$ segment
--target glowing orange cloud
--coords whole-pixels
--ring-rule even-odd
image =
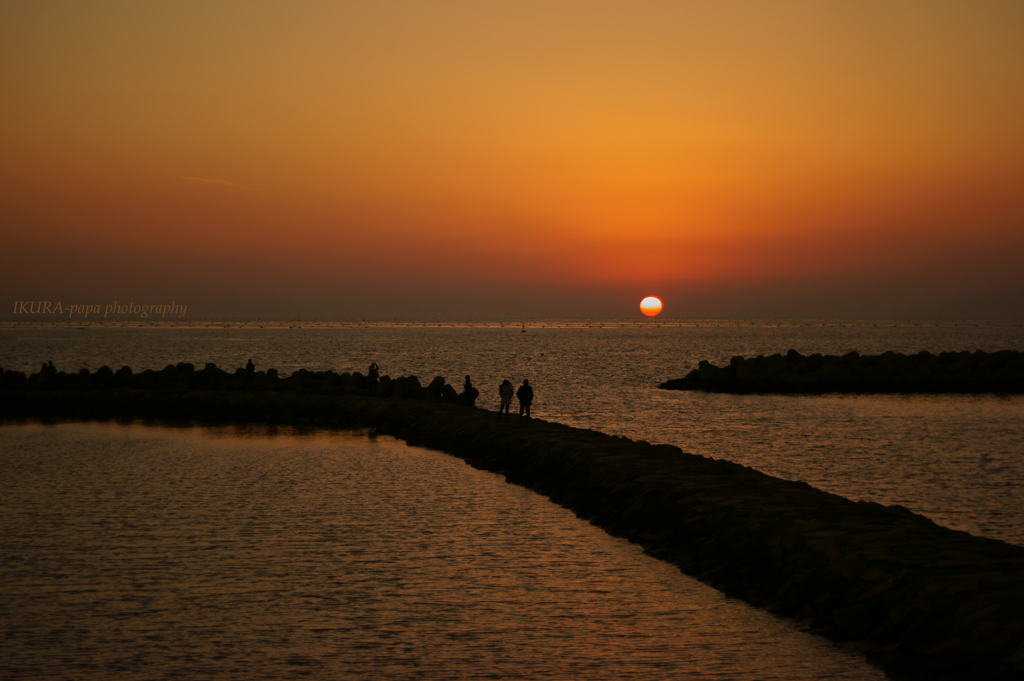
[[[454,291],[525,282],[552,290],[620,291],[624,299],[605,308],[612,315],[648,288],[672,297],[672,315],[692,299],[683,289],[714,284],[739,296],[766,283],[833,281],[839,289],[864,290],[863,282],[915,280],[932,289],[976,286],[1008,301],[1024,291],[1024,273],[1007,255],[1024,249],[1024,69],[1024,4],[1011,2],[933,3],[924,19],[917,3],[806,4],[661,2],[581,5],[561,0],[534,4],[440,1],[392,12],[371,3],[315,3],[299,8],[241,2],[137,4],[97,3],[0,4],[4,57],[0,66],[0,207],[6,243],[0,258],[0,290],[61,281],[83,286],[157,280],[170,289],[209,280],[226,296],[247,297],[255,285],[318,297],[387,280],[413,300],[432,284]],[[46,243],[46,257],[36,261],[18,254]]]

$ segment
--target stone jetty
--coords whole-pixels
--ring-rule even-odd
[[[785,355],[758,356],[753,358],[733,357],[728,366],[718,367],[704,360],[685,377],[664,382],[658,387],[669,390],[699,390],[734,393],[1024,393],[1024,352],[1015,351],[983,352],[943,352],[937,355],[924,351],[910,355],[888,352],[875,356],[861,356],[856,351],[840,356],[814,354],[806,356],[790,349]]]
[[[209,362],[202,370],[196,370],[193,364],[181,362],[175,365],[168,365],[162,370],[147,370],[136,373],[128,365],[114,371],[105,365],[92,372],[85,368],[73,373],[60,372],[51,364],[43,364],[39,372],[27,374],[20,372],[0,369],[0,389],[56,391],[107,391],[115,389],[179,389],[239,392],[281,392],[326,395],[354,395],[380,397],[415,398],[473,406],[480,392],[469,385],[461,394],[439,376],[424,387],[416,376],[392,378],[387,375],[374,379],[359,372],[337,374],[332,371],[298,370],[283,378],[274,368],[264,371],[240,368],[230,373]]]
[[[649,553],[732,596],[793,619],[814,631],[859,650],[895,679],[1024,679],[1024,548],[943,528],[905,509],[847,500],[801,483],[781,480],[730,462],[686,454],[674,446],[650,444],[535,419],[523,423],[495,419],[495,412],[468,408],[452,400],[443,380],[433,380],[434,391],[392,390],[389,399],[373,395],[355,379],[357,394],[329,391],[334,378],[311,374],[282,390],[254,387],[255,378],[232,374],[220,385],[180,386],[177,367],[148,387],[109,384],[104,388],[92,387],[93,374],[81,372],[78,386],[28,387],[42,378],[11,379],[21,387],[0,386],[0,408],[5,419],[154,421],[162,423],[257,424],[325,428],[367,427],[417,445],[447,452],[544,495],[612,534],[640,544]]]

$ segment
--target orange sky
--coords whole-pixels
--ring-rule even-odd
[[[1020,0],[839,2],[522,2],[24,2],[0,3],[0,217],[3,234],[0,285],[8,300],[187,300],[198,317],[639,316],[640,297],[659,294],[667,316],[945,316],[1018,317],[1024,314],[1024,8]]]

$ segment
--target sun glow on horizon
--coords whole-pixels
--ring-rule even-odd
[[[1024,316],[1024,229],[1024,49],[1024,3],[1004,0],[867,3],[613,3],[476,3],[468,0],[410,3],[397,13],[386,3],[208,3],[28,2],[0,3],[1,83],[7,96],[0,112],[0,203],[5,241],[0,256],[0,288],[21,299],[189,296],[205,315],[293,316],[383,316],[619,317],[633,294],[651,286],[670,299],[674,317],[799,317]],[[505,271],[518,278],[522,295],[506,295]],[[46,243],[46,259],[27,256]]]

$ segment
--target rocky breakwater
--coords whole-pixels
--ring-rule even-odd
[[[378,379],[365,376],[359,372],[338,374],[332,371],[312,371],[301,369],[281,378],[276,370],[258,371],[239,368],[232,372],[224,371],[211,362],[199,371],[190,363],[179,363],[160,370],[147,370],[136,373],[126,365],[115,372],[105,365],[92,373],[86,368],[70,373],[59,371],[51,364],[42,366],[39,372],[30,374],[0,369],[0,389],[16,391],[60,391],[85,392],[133,389],[148,390],[192,390],[257,393],[292,393],[322,395],[355,395],[386,398],[392,397],[424,399],[473,407],[480,392],[468,385],[461,393],[438,376],[424,387],[416,376],[392,378],[385,375]]]
[[[524,422],[497,420],[494,412],[468,408],[419,393],[419,399],[379,398],[371,395],[168,387],[114,387],[102,390],[0,389],[0,406],[7,417],[151,419],[194,423],[287,424],[334,428],[365,427],[461,457],[475,467],[505,474],[508,481],[536,490],[611,533],[642,545],[646,551],[728,594],[801,622],[812,630],[859,649],[895,679],[1024,679],[1024,548],[945,529],[902,508],[847,500],[800,483],[777,479],[733,463],[686,454],[674,446],[652,445],[536,419]]]
[[[658,387],[670,390],[698,390],[737,393],[1024,393],[1024,353],[1016,351],[982,352],[943,352],[937,355],[924,351],[911,355],[889,352],[874,356],[862,356],[855,352],[840,356],[814,354],[805,356],[791,349],[785,355],[759,356],[753,358],[733,357],[728,366],[718,367],[704,360],[685,377],[664,382]]]

